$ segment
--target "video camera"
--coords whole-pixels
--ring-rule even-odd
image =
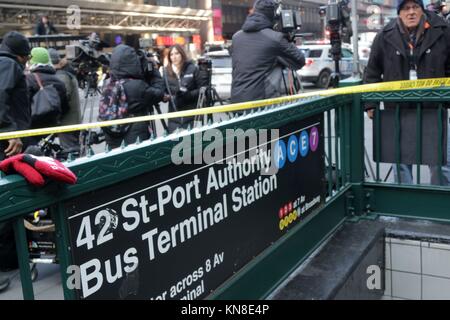
[[[197,63],[198,67],[201,72],[207,72],[208,74],[212,73],[212,61],[210,58],[206,57],[200,57],[197,61]]]
[[[342,57],[342,49],[341,51],[342,42],[349,43],[352,36],[352,23],[350,19],[351,11],[348,5],[350,0],[329,0],[328,5],[319,7],[319,15],[326,18],[327,29],[330,34],[330,40],[331,48],[330,52],[334,61],[336,70],[331,80],[333,87],[337,87],[339,80],[339,62]]]
[[[66,46],[66,58],[71,61],[73,66],[77,71],[77,76],[80,86],[83,89],[86,85],[96,89],[97,77],[96,71],[101,67],[105,67],[109,66],[110,59],[109,56],[101,51],[105,46],[96,33],[91,34],[87,40],[81,40],[76,44]]]
[[[139,49],[135,50],[140,60],[144,77],[146,81],[150,81],[153,75],[154,70],[158,70],[160,66],[159,55],[154,52],[148,52],[153,46],[153,40],[146,38],[139,38]]]
[[[288,10],[283,10],[281,1],[278,1],[277,4],[278,6],[275,12],[275,16],[276,22],[274,29],[287,35],[289,41],[294,41],[296,36],[296,31],[300,29],[302,25],[301,16],[300,11]]]

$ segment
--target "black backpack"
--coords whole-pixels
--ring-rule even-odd
[[[31,111],[31,115],[32,123],[47,122],[56,121],[60,116],[62,112],[61,106],[61,102],[59,94],[57,90],[53,84],[43,86],[41,79],[37,73],[32,73],[36,80],[40,89],[32,98]]]

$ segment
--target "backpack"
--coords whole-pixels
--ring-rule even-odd
[[[99,121],[106,121],[127,118],[128,116],[128,100],[123,85],[126,80],[120,80],[116,81],[109,81],[104,90],[100,99],[99,108],[99,113],[98,117]],[[105,132],[111,135],[118,135],[120,136],[126,133],[130,127],[129,123],[122,125],[115,125],[103,128]]]
[[[40,89],[37,93],[33,96],[31,106],[31,115],[32,123],[47,122],[56,122],[58,118],[62,113],[60,96],[57,90],[53,84],[43,86],[41,79],[37,73],[32,73],[35,78]]]

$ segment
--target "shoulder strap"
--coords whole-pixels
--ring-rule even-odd
[[[173,105],[174,110],[177,111],[177,108],[171,91],[170,88],[168,81],[167,74],[167,69],[165,66],[163,69],[163,76],[167,90],[170,96],[171,101]]]
[[[41,91],[44,88],[40,78],[37,73],[34,72],[32,73],[36,80]]]

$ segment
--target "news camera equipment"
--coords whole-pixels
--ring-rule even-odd
[[[330,52],[335,63],[335,71],[330,78],[330,86],[337,88],[338,86],[340,78],[339,62],[342,57],[342,42],[349,43],[352,36],[352,27],[350,18],[351,12],[348,6],[350,0],[329,0],[327,7],[321,6],[318,14],[323,15],[325,10],[326,16],[327,28],[330,33],[330,38],[331,50]]]
[[[87,86],[94,86],[93,80],[94,78],[93,74],[97,72],[99,68],[109,66],[110,57],[102,51],[106,44],[100,40],[97,34],[92,33],[87,40],[80,40],[77,44],[67,45],[66,48],[66,57],[77,70],[77,76],[80,86],[83,90]]]
[[[70,61],[77,72],[77,78],[79,83],[79,87],[84,90],[84,104],[82,108],[82,120],[84,122],[88,104],[90,104],[90,112],[88,122],[92,122],[94,115],[94,104],[98,101],[100,92],[99,83],[104,81],[107,73],[110,61],[110,56],[102,51],[108,45],[102,41],[96,33],[92,33],[87,39],[81,40],[76,44],[66,46],[66,58]],[[91,135],[92,130],[90,129],[80,134],[80,138],[81,156],[87,155],[87,151],[90,146],[88,142],[92,140]],[[103,78],[99,79],[100,70]]]
[[[283,33],[289,42],[295,42],[296,38],[301,36],[298,32],[301,28],[302,24],[300,11],[290,10],[284,10],[281,1],[276,1],[277,7],[275,10],[275,21],[274,30]],[[301,82],[299,78],[297,73],[293,70],[289,68],[288,64],[284,63],[283,61],[279,61],[281,66],[282,78],[286,94],[288,95],[297,94],[302,88]],[[292,79],[292,86],[288,86],[286,82],[286,76],[290,79]]]
[[[301,15],[299,11],[283,9],[281,1],[276,1],[277,7],[275,10],[275,21],[274,30],[284,33],[287,37],[290,42],[294,42],[297,35],[297,31],[302,27]]]
[[[56,137],[55,133],[50,135],[40,140],[37,145],[30,145],[25,149],[24,153],[33,155],[38,156],[46,156],[61,160],[62,151],[63,151],[62,147],[54,141]]]
[[[214,106],[218,101],[222,106],[224,103],[220,97],[215,88],[212,84],[212,60],[206,57],[202,57],[197,60],[197,64],[199,69],[200,76],[207,78],[207,86],[200,88],[199,97],[197,101],[197,109],[201,108],[210,107]],[[199,121],[203,124],[205,124],[205,117],[199,116],[195,116],[194,121]],[[213,121],[213,115],[209,113],[206,117],[206,122]],[[184,89],[180,86],[180,90]]]

